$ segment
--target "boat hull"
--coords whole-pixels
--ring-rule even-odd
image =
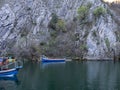
[[[42,62],[65,62],[65,59],[52,59],[46,58],[42,58]]]
[[[18,72],[18,69],[16,68],[13,69],[5,70],[0,71],[0,77],[11,77],[15,76]]]

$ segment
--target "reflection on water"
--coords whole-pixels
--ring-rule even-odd
[[[0,81],[3,80],[9,80],[14,81],[18,81],[18,80],[17,76],[12,76],[14,77],[0,77]]]
[[[12,90],[16,90],[16,86],[20,84],[19,80],[18,80],[17,76],[12,76],[14,77],[0,77],[0,90],[7,90],[11,89]]]
[[[120,70],[119,72],[120,67],[120,63],[115,63],[115,64],[112,62],[102,62],[96,63],[98,62],[91,62],[93,63],[89,63],[86,65],[90,68],[87,68],[87,75],[88,79],[87,80],[89,84],[89,86],[93,86],[99,90],[120,90],[120,85],[119,87],[120,83]],[[90,87],[92,88],[94,87]],[[95,66],[92,66],[93,65]]]
[[[61,65],[65,65],[65,62],[41,62],[40,64],[40,68],[44,68],[43,69],[45,68],[55,66],[53,67],[57,66],[56,67],[60,65],[61,67]]]
[[[75,62],[57,63],[46,63],[48,64],[42,63],[27,63],[25,64],[23,70],[22,68],[18,74],[18,79],[20,80],[20,84],[16,84],[15,82],[11,81],[4,82],[0,83],[0,90],[4,90],[3,88],[4,86],[5,90],[120,90],[120,63],[115,63],[108,61],[101,62],[99,61],[89,61],[85,62]]]

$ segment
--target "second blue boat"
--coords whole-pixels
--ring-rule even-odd
[[[46,58],[42,58],[41,61],[44,62],[65,62],[66,59],[65,58],[61,59],[58,59],[48,58],[44,57]]]

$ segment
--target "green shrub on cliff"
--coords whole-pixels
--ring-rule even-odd
[[[80,20],[84,20],[86,17],[88,13],[89,9],[87,6],[80,6],[77,11],[78,15],[78,17]]]
[[[65,21],[63,19],[59,19],[57,15],[56,14],[52,14],[52,18],[49,23],[48,26],[50,30],[50,35],[53,37],[57,37],[60,32],[65,33],[66,31]]]
[[[59,31],[66,32],[65,21],[61,19],[60,18],[57,22],[56,27],[57,30]]]
[[[100,6],[96,8],[93,12],[93,14],[97,17],[101,16],[99,15],[104,15],[106,13],[106,9],[103,7]]]

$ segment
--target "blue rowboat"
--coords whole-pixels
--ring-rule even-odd
[[[16,75],[18,73],[19,69],[21,69],[23,67],[23,63],[20,61],[16,61],[2,66],[0,68],[1,69],[0,72],[0,77],[12,77]]]
[[[0,71],[0,77],[11,77],[15,76],[18,72],[19,68],[15,68],[11,69],[5,70]]]
[[[42,58],[42,62],[65,62],[65,58],[61,59],[57,59],[47,58]]]

